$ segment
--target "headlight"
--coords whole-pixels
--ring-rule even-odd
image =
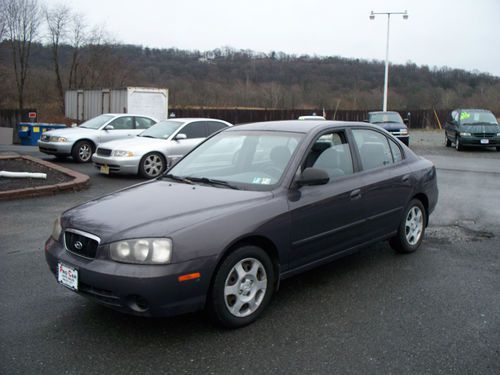
[[[145,238],[141,239],[135,239],[119,241],[110,244],[110,256],[113,260],[124,263],[147,264],[165,264],[170,262],[172,253],[172,243],[171,239],[165,238]]]
[[[53,226],[53,230],[51,236],[54,240],[58,241],[61,233],[62,232],[62,228],[60,222],[60,218],[58,217],[54,222]]]
[[[406,129],[400,129],[400,134],[405,135],[407,135],[408,134],[408,130]]]
[[[120,157],[130,157],[134,156],[134,153],[130,151],[120,150],[114,150],[112,154],[113,156]]]
[[[55,136],[50,136],[49,139],[50,142],[66,142],[68,141],[67,138],[63,137]]]
[[[471,136],[471,133],[467,132],[460,132],[460,135],[463,136]]]
[[[495,134],[498,136],[500,136],[500,133]]]

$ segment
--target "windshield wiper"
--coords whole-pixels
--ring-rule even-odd
[[[193,182],[189,179],[179,176],[171,174],[166,174],[161,176],[160,175],[159,179],[166,178],[172,179],[172,180],[180,182],[189,184],[193,184]]]
[[[150,138],[156,138],[156,137],[149,135],[138,135],[138,136]]]
[[[237,186],[233,185],[226,181],[222,180],[211,179],[206,177],[190,177],[190,181],[201,182],[206,184],[215,185],[219,185],[233,189],[238,190],[240,189]]]

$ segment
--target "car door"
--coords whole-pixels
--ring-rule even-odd
[[[364,199],[361,191],[363,187],[364,180],[357,171],[353,159],[351,146],[348,141],[345,130],[335,130],[320,135],[312,144],[297,174],[306,168],[311,167],[325,170],[331,178],[327,184],[316,186],[303,186],[297,189],[291,188],[289,195],[288,203],[291,216],[291,247],[289,260],[291,269],[298,268],[335,254],[351,247],[359,240],[362,233],[362,223],[364,216]]]
[[[403,149],[396,141],[379,131],[372,129],[353,129],[351,134],[358,153],[362,170],[360,174],[363,180],[363,187],[362,191],[365,208],[366,222],[364,226],[364,236],[375,240],[396,231],[401,220],[405,207],[409,200],[412,190],[413,178],[405,162]]]
[[[114,129],[107,130],[101,129],[99,137],[99,143],[101,143],[117,139],[127,138],[130,137],[134,137],[139,131],[135,129],[134,120],[134,116],[120,116],[108,123],[105,127],[111,125]]]
[[[173,136],[169,146],[169,154],[174,160],[179,157],[184,155],[192,149],[207,137],[207,126],[205,121],[194,121],[186,124],[179,129]],[[181,133],[185,135],[185,139],[181,139],[184,136],[178,137]]]
[[[446,123],[445,126],[445,130],[447,138],[452,142],[454,142],[456,138],[458,130],[459,111],[455,110],[448,115]]]

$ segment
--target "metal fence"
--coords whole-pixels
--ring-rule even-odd
[[[368,110],[342,110],[326,109],[323,113],[323,109],[278,109],[256,108],[215,108],[185,107],[170,107],[169,112],[179,118],[184,117],[199,117],[216,118],[224,120],[234,124],[240,124],[253,122],[297,119],[299,116],[312,114],[323,115],[329,120],[352,121],[362,121],[367,120]],[[398,111],[404,119],[408,118],[410,128],[428,128],[433,129],[439,127],[436,114],[442,126],[446,117],[450,110],[446,109],[437,110],[431,109],[424,110],[400,110]]]

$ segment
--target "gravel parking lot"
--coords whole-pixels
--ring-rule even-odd
[[[202,312],[168,319],[149,319],[123,315],[99,306],[58,285],[49,271],[44,258],[43,246],[51,231],[54,218],[64,210],[95,197],[141,181],[136,177],[102,176],[91,165],[73,164],[70,159],[56,162],[91,176],[91,187],[83,191],[29,199],[0,202],[0,374],[197,373],[313,373],[478,374],[500,374],[500,255],[498,241],[500,233],[500,153],[493,149],[459,151],[444,147],[444,135],[437,131],[412,131],[410,145],[417,153],[433,161],[438,169],[439,203],[430,221],[426,238],[421,248],[415,254],[401,255],[394,253],[386,243],[381,243],[320,268],[286,280],[262,318],[252,325],[235,331],[223,330],[213,326]],[[52,161],[56,159],[38,153],[36,148],[26,147],[24,153]],[[0,151],[19,151],[19,147],[0,146]]]

